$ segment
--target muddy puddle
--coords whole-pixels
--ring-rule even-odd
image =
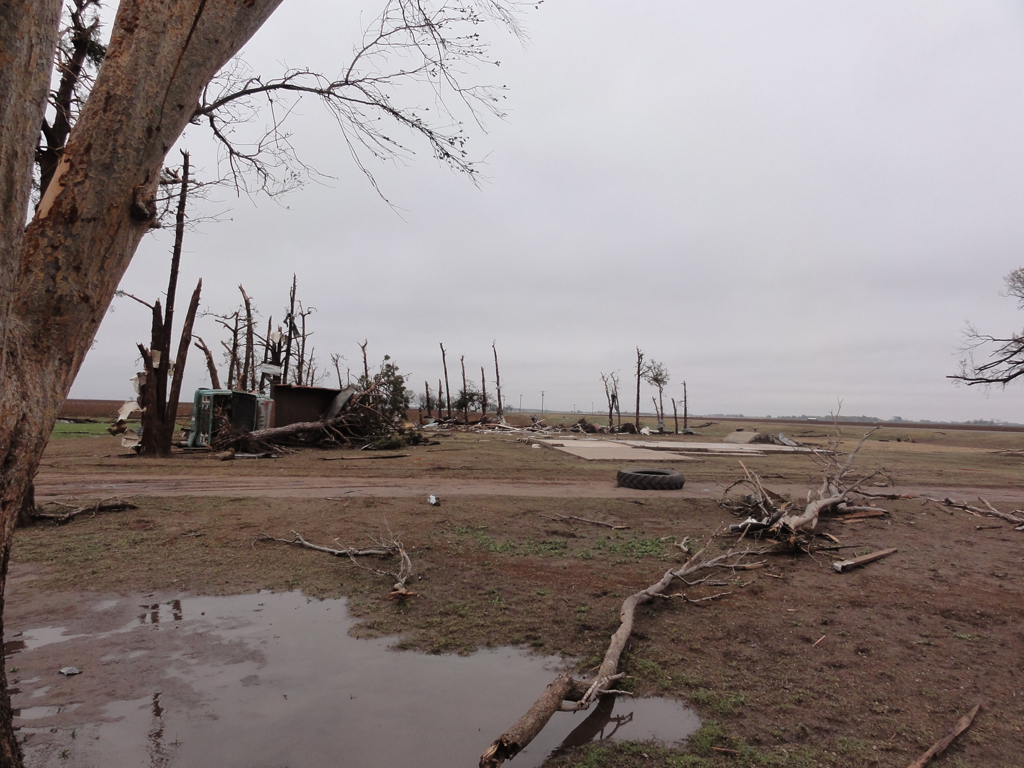
[[[3,648],[28,767],[35,768],[214,766],[221,768],[315,768],[343,764],[352,768],[388,768],[405,765],[471,768],[489,743],[524,712],[558,671],[557,662],[507,648],[481,651],[469,656],[434,656],[388,650],[394,639],[360,640],[348,636],[353,622],[343,600],[315,601],[293,592],[229,597],[146,597],[78,603],[59,612],[59,621],[11,626]],[[681,742],[700,725],[693,712],[673,700],[617,698],[591,713],[557,713],[539,738],[510,764],[520,768],[538,767],[559,746],[605,738]],[[59,669],[74,666],[81,673],[66,677]]]

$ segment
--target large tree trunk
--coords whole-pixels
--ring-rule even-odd
[[[281,0],[123,0],[118,10],[107,56],[55,173],[21,242],[21,226],[26,215],[31,168],[52,62],[59,4],[52,0],[16,1],[0,5],[0,168],[0,304],[2,335],[0,353],[0,589],[4,584],[14,524],[60,408],[138,244],[155,216],[155,191],[164,157],[191,117],[203,86],[272,13]],[[0,764],[16,768],[22,764],[12,728],[6,677],[0,674]]]
[[[25,467],[16,435],[22,412],[35,406],[33,402],[7,404],[10,397],[6,382],[11,366],[7,352],[9,342],[19,343],[11,329],[9,315],[18,280],[25,221],[31,189],[31,171],[36,143],[42,121],[56,44],[60,6],[59,0],[13,1],[0,3],[0,168],[0,399],[0,502],[0,637],[2,633],[3,590],[5,585],[13,531],[25,497],[31,487],[31,481],[38,458]],[[0,766],[21,766],[22,758],[13,728],[5,665],[0,665]]]

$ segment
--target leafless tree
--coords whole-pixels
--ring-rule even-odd
[[[617,372],[613,372],[607,375],[603,373],[600,374],[604,387],[608,408],[609,423],[608,425],[610,430],[614,425],[613,418],[613,411],[618,411],[618,388],[619,378]]]
[[[447,418],[451,420],[452,414],[452,406],[450,394],[450,388],[448,372],[446,361],[446,351],[442,343],[440,343],[444,373],[444,390],[446,398],[447,414]],[[440,401],[440,382],[439,385],[439,393],[438,397]],[[440,402],[439,403],[439,410],[440,408]]]
[[[636,399],[635,422],[635,428],[639,433],[640,427],[640,410],[641,382],[646,377],[649,366],[644,364],[644,354],[639,347],[636,348],[637,358],[636,381]]]
[[[1003,386],[1024,375],[1024,331],[1001,338],[981,333],[970,324],[964,331],[964,343],[962,349],[966,356],[959,363],[959,373],[946,377],[958,382],[964,382],[969,386],[998,384]],[[1011,272],[1005,277],[1006,295],[1017,299],[1020,308],[1024,310],[1024,266]],[[976,362],[975,353],[983,352],[988,362]]]
[[[140,398],[143,431],[140,444],[140,454],[150,457],[168,457],[171,453],[181,387],[201,292],[202,280],[198,283],[192,297],[185,318],[175,359],[171,361],[172,328],[189,190],[190,169],[188,152],[182,151],[182,166],[179,176],[179,191],[175,216],[175,233],[165,307],[162,313],[159,299],[152,305],[130,296],[150,308],[152,315],[151,339],[149,347],[138,345],[144,367],[140,379]]]
[[[642,375],[645,381],[657,388],[658,394],[655,404],[656,414],[661,427],[664,421],[664,416],[663,393],[665,387],[669,384],[670,376],[668,369],[663,363],[652,360],[646,365],[646,369]]]
[[[496,377],[496,389],[497,405],[496,414],[499,421],[503,421],[504,410],[501,388],[500,370],[498,362],[498,358],[496,348],[496,342],[492,342],[492,349],[494,353]]]

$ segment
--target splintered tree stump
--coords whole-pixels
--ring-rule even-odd
[[[560,709],[564,700],[578,700],[585,692],[586,688],[567,673],[563,673],[548,685],[544,692],[518,721],[495,741],[481,757],[479,764],[480,768],[498,768],[504,761],[512,758],[531,742],[544,727],[554,713]]]

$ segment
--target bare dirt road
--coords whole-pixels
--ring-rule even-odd
[[[422,496],[493,496],[553,498],[640,498],[667,495],[662,491],[640,491],[618,487],[614,484],[614,471],[609,470],[609,480],[515,480],[436,478],[314,477],[239,476],[235,474],[172,475],[140,474],[94,474],[87,476],[42,472],[36,478],[36,498],[39,502],[84,497],[130,496],[167,497],[191,496],[289,498],[372,497],[411,498]],[[980,495],[993,502],[1024,504],[1024,488],[905,486],[878,488],[879,493],[976,500]],[[690,482],[681,490],[666,493],[681,498],[720,498],[726,486],[722,483]],[[772,490],[798,498],[806,493],[808,487],[789,483],[775,483]]]

